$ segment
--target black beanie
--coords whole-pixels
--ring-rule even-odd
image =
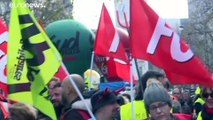
[[[103,90],[96,92],[91,98],[91,100],[92,110],[94,114],[98,111],[96,110],[98,110],[102,107],[106,105],[110,104],[117,101],[118,103],[119,101],[119,96],[118,98],[115,92],[110,90],[107,88],[104,90]]]

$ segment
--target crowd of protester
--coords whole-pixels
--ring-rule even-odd
[[[174,87],[170,92],[169,82],[165,75],[161,73],[154,71],[148,71],[141,77],[135,87],[134,101],[131,101],[130,94],[121,90],[111,90],[107,88],[103,90],[99,90],[98,88],[92,89],[86,89],[85,79],[83,76],[76,74],[72,74],[68,76],[63,80],[58,79],[60,78],[53,77],[47,85],[49,94],[48,98],[52,103],[54,107],[56,114],[58,120],[93,120],[94,118],[97,120],[213,120],[213,87],[198,86],[197,90],[193,98],[189,89],[184,88]],[[1,94],[0,100],[1,98],[0,120],[51,120],[51,118],[43,114],[37,109],[31,105],[26,103],[16,102],[12,102]],[[83,99],[79,96],[79,92],[82,95]],[[76,92],[76,86],[79,89]],[[75,84],[75,85],[70,81],[72,80]]]

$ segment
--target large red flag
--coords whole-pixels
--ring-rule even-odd
[[[8,33],[7,27],[6,25],[0,17],[0,87],[7,96],[8,92],[7,77],[6,69],[7,61],[7,49]]]
[[[116,30],[114,25],[111,19],[107,9],[105,5],[103,4],[102,10],[100,18],[99,25],[96,35],[95,45],[94,47],[94,51],[96,55],[100,55],[115,58],[120,59],[124,61],[128,61],[128,59],[127,55],[125,51],[125,49],[119,38],[119,36],[117,30]]]
[[[153,11],[147,4],[144,0],[131,0],[130,7],[130,41],[132,56],[136,58],[144,59],[149,61],[165,70],[166,75],[173,84],[200,84],[208,86],[209,85],[213,85],[212,75],[209,71],[204,63],[200,60],[198,56],[194,55],[194,54],[184,40],[181,40],[177,33],[172,29],[170,28],[168,24]]]

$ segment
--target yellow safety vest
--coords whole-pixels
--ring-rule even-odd
[[[201,98],[199,98],[194,102],[196,103],[200,103],[202,105],[206,102]]]
[[[201,90],[199,86],[198,86],[195,91],[195,94],[200,94]]]
[[[143,120],[148,118],[144,103],[144,101],[142,100],[138,100],[140,101],[134,101],[135,113],[135,120]],[[126,104],[125,104],[120,107],[120,112],[121,120],[132,120],[132,104],[131,102]]]
[[[199,112],[198,115],[197,120],[202,120],[201,112]]]

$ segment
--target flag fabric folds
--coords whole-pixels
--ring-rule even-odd
[[[6,69],[7,63],[7,46],[8,36],[8,32],[7,27],[3,20],[0,17],[0,88],[4,91],[2,91],[7,97],[8,92],[7,77]]]
[[[118,59],[109,58],[107,61],[108,73],[108,77],[118,77],[122,79],[123,80],[130,82],[130,64],[125,62]]]
[[[131,82],[130,79],[131,81],[130,76],[131,68],[131,64],[124,61],[122,61],[118,59],[109,58],[107,61],[108,71],[108,77],[118,77],[122,79],[123,80],[128,81],[126,82]],[[135,62],[132,62],[132,75],[133,83],[136,83],[139,78],[138,77],[137,71],[136,69]]]
[[[47,88],[47,84],[57,71],[61,64],[60,55],[48,37],[39,24],[30,10],[27,6],[25,0],[12,0],[12,8],[11,13],[9,30],[10,34],[9,33],[8,50],[8,77],[9,91],[10,93],[8,97],[17,101],[24,102],[32,104],[43,113],[53,119],[57,119],[56,118],[55,112],[51,102],[47,99],[48,93]]]
[[[128,57],[125,51],[125,49],[123,45],[120,40],[117,30],[116,30],[114,25],[109,14],[107,9],[105,5],[103,4],[102,10],[99,22],[98,30],[97,30],[95,43],[94,50],[95,54],[119,59],[124,61],[128,61]]]
[[[100,18],[98,30],[97,31],[95,44],[94,49],[96,56],[103,56],[101,60],[105,60],[100,63],[102,64],[97,66],[103,67],[100,69],[106,72],[101,72],[105,75],[107,75],[107,79],[112,79],[116,81],[121,79],[130,82],[131,63],[128,57],[129,51],[129,37],[128,33],[126,34],[125,30],[124,30],[120,28],[116,28],[112,21],[107,9],[107,7],[103,4],[102,10]],[[138,76],[137,71],[135,66],[135,62],[133,62],[134,71],[133,72],[133,78],[135,83],[136,81],[137,79],[138,81]],[[107,70],[104,69],[106,68]]]
[[[150,8],[144,0],[132,0],[130,4],[130,43],[132,55],[135,58],[144,59],[149,61],[157,66],[158,66],[165,70],[165,72],[169,80],[174,84],[192,84],[211,85],[213,82],[212,75],[205,65],[198,56],[194,54],[184,40],[180,39],[177,33],[161,18]]]
[[[96,66],[97,66],[104,77],[108,79],[106,80],[109,82],[121,81],[125,81],[130,82],[130,74],[131,66],[130,62],[127,62],[114,58],[107,57],[95,55],[94,62],[95,60]],[[133,58],[132,67],[132,74],[133,82],[136,83],[139,78],[138,75],[135,62]]]

